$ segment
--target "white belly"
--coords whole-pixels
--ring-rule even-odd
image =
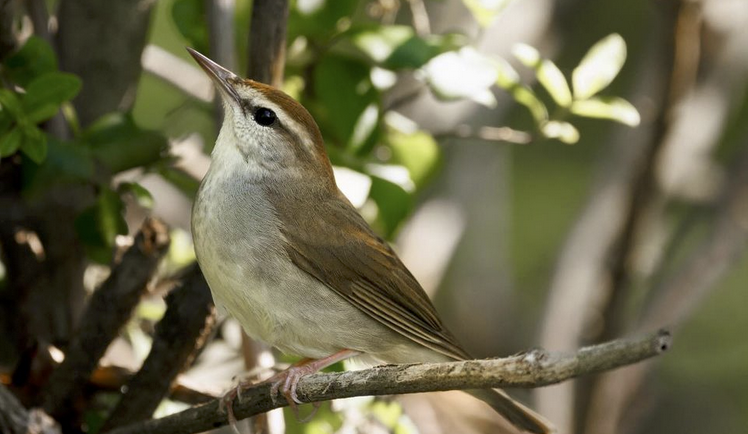
[[[197,257],[216,303],[239,321],[248,335],[274,346],[287,353],[313,358],[320,358],[346,348],[374,354],[401,350],[408,345],[407,341],[354,307],[335,292],[293,265],[282,246],[283,239],[273,212],[256,186],[246,184],[237,189],[237,181],[224,178],[214,179],[206,178],[196,199],[193,211],[193,235]],[[209,206],[204,199],[207,193],[211,198]]]

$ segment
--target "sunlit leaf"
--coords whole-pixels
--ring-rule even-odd
[[[520,82],[519,75],[509,63],[503,59],[499,59],[496,64],[498,73],[496,84],[511,94],[515,101],[525,106],[530,112],[537,125],[540,125],[546,122],[548,118],[548,112],[544,104],[541,102],[530,88]]]
[[[408,26],[381,26],[373,29],[356,32],[351,36],[352,42],[361,50],[376,62],[380,63],[385,61],[394,51],[400,45],[415,35],[412,28]]]
[[[587,53],[572,74],[572,79],[575,99],[587,99],[608,86],[619,73],[626,59],[626,45],[624,39],[618,34],[611,34],[594,45]]]
[[[473,15],[476,20],[481,27],[488,27],[512,0],[463,0],[463,2]]]
[[[5,134],[0,138],[0,157],[6,157],[13,154],[17,151],[21,144],[23,137],[21,130],[18,128],[13,128]]]
[[[616,97],[595,97],[584,100],[576,101],[572,104],[571,109],[572,113],[581,116],[593,118],[610,119],[632,127],[638,126],[640,122],[640,116],[636,108],[630,103],[624,99]]]
[[[513,54],[525,65],[535,70],[536,76],[539,82],[548,92],[557,104],[563,107],[568,107],[572,101],[572,95],[567,81],[560,69],[551,61],[547,59],[542,59],[536,49],[526,44],[517,44],[513,50]]]
[[[390,70],[413,69],[421,67],[431,59],[442,53],[459,48],[467,42],[463,35],[453,34],[420,36],[416,35],[412,27],[401,25],[366,25],[351,29],[345,33],[353,47],[377,65]],[[338,44],[339,49],[345,51],[346,39]]]
[[[577,129],[571,124],[567,122],[555,121],[550,121],[541,126],[541,132],[545,137],[550,138],[557,139],[566,144],[573,144],[579,141],[580,135]]]
[[[152,209],[154,205],[154,199],[150,192],[140,184],[133,182],[126,182],[119,185],[119,191],[125,193],[131,193],[137,201],[139,205],[147,209]]]
[[[371,136],[376,129],[379,119],[379,110],[377,105],[372,103],[364,109],[355,124],[348,144],[349,148],[355,151],[360,150]]]
[[[395,164],[400,164],[408,170],[411,179],[417,187],[423,184],[434,171],[439,161],[440,154],[438,145],[431,134],[424,131],[416,131],[411,133],[407,133],[390,128],[387,135],[387,139],[393,155],[391,162]]]
[[[115,238],[118,235],[127,234],[128,229],[127,224],[123,217],[124,205],[118,193],[108,188],[103,188],[100,192],[97,202],[97,227],[107,244],[113,247]]]
[[[490,89],[499,77],[497,62],[481,54],[471,47],[465,47],[456,52],[450,52],[442,54],[434,58],[424,67],[429,85],[437,96],[445,100],[470,99],[490,107],[495,106],[496,101]]]

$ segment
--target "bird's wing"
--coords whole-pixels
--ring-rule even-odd
[[[289,208],[285,213],[282,206],[276,210],[282,224],[282,231],[285,237],[285,250],[295,265],[321,282],[380,323],[416,342],[454,359],[465,359],[470,358],[442,323],[433,305],[420,285],[387,243],[377,236],[347,200],[339,194],[339,197],[320,201],[310,205],[314,210],[313,215],[294,215]]]

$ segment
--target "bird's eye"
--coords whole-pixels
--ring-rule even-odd
[[[271,110],[267,108],[261,107],[255,111],[254,115],[254,119],[259,125],[264,126],[270,126],[276,121],[277,117],[275,113]]]

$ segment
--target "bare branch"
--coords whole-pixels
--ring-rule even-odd
[[[7,434],[58,434],[61,432],[59,427],[54,420],[39,409],[34,409],[27,411],[6,387],[0,384],[0,432]]]
[[[93,295],[80,322],[81,327],[75,334],[66,352],[66,356],[63,362],[52,374],[43,394],[45,411],[59,420],[70,415],[69,407],[88,380],[105,351],[122,326],[129,319],[156,267],[169,246],[168,232],[163,224],[153,219],[147,219],[135,240],[135,244],[126,251],[121,261],[112,271],[109,277]]]
[[[506,358],[430,364],[388,365],[360,371],[316,374],[301,378],[298,387],[299,397],[305,402],[318,402],[334,399],[368,395],[385,395],[497,387],[539,387],[560,382],[579,376],[613,369],[658,355],[667,350],[671,344],[670,334],[664,330],[630,339],[623,339],[584,348],[574,353],[548,353],[542,350],[535,350]],[[200,432],[227,424],[226,412],[219,412],[218,399],[208,403],[161,419],[130,425],[111,431],[112,434],[189,433]],[[234,412],[238,418],[244,418],[288,405],[283,397],[278,397],[274,403],[270,396],[270,384],[260,384],[243,393],[244,401],[234,403]]]
[[[251,79],[278,87],[282,83],[285,60],[286,30],[289,8],[287,0],[256,0],[253,4],[253,8],[250,27],[249,60],[247,76]]]
[[[413,26],[419,36],[428,36],[431,32],[430,22],[425,4],[423,0],[408,0],[412,16]]]
[[[107,430],[121,425],[147,419],[152,415],[163,398],[168,394],[176,376],[189,364],[196,351],[204,344],[214,322],[213,303],[209,288],[198,266],[193,264],[184,278],[184,283],[170,292],[166,299],[168,307],[163,319],[157,324],[151,351],[138,372],[127,384],[126,392],[113,411],[103,430]]]
[[[434,138],[438,140],[452,138],[469,139],[498,142],[507,142],[517,144],[529,144],[533,139],[532,134],[524,131],[517,130],[507,127],[491,127],[485,126],[476,128],[467,124],[461,124],[451,131],[435,133]]]

